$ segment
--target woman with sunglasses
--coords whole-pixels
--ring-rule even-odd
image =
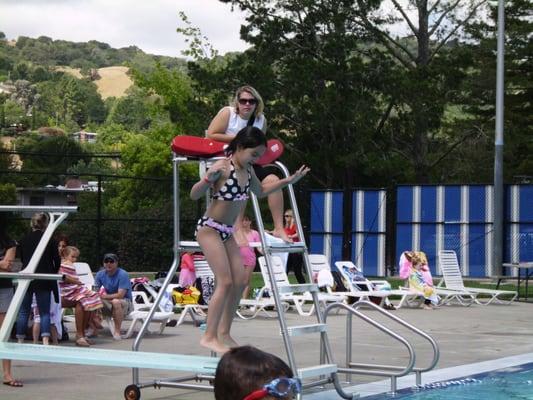
[[[267,129],[267,122],[263,112],[264,108],[263,100],[257,90],[250,86],[246,85],[238,88],[230,105],[221,109],[211,122],[207,131],[207,138],[221,142],[230,143],[237,133],[243,128],[247,126],[253,126],[260,129],[265,133]],[[273,235],[282,239],[287,242],[292,242],[287,236],[283,227],[283,215],[284,205],[282,192],[276,192],[268,195],[268,200],[269,208],[271,212],[274,226]],[[273,172],[268,169],[258,165],[253,165],[254,171],[257,177],[262,183],[271,184],[275,184],[280,179]],[[241,215],[237,224],[240,224]]]

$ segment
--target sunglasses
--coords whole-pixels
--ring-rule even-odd
[[[253,98],[240,98],[239,97],[238,102],[240,105],[244,105],[248,104],[253,105],[257,104],[257,99]]]
[[[115,263],[115,260],[110,258],[106,258],[105,260],[104,258],[104,263]]]
[[[246,396],[243,400],[257,400],[262,399],[267,396],[271,396],[277,398],[283,398],[289,395],[293,397],[300,393],[301,393],[301,381],[297,378],[291,378],[281,377],[283,378],[278,378],[263,386],[263,389],[257,390]]]

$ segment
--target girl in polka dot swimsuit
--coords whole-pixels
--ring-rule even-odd
[[[310,169],[303,165],[293,175],[275,182],[260,182],[251,167],[262,155],[266,149],[266,138],[261,130],[250,125],[239,131],[226,150],[226,158],[218,161],[209,169],[204,177],[192,187],[190,195],[193,200],[199,200],[211,186],[214,192],[213,199],[205,214],[198,222],[196,236],[208,263],[215,274],[216,286],[209,303],[206,331],[199,344],[216,352],[223,353],[238,345],[230,335],[231,325],[243,291],[247,283],[247,276],[242,261],[239,247],[232,235],[234,222],[245,205],[250,190],[260,198],[279,190],[290,184],[294,184],[307,174]]]

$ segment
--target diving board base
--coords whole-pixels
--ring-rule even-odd
[[[142,368],[168,370],[214,375],[219,359],[214,357],[148,352],[72,347],[63,346],[24,344],[1,342],[0,347],[0,359],[23,360],[41,362],[103,366],[133,368]]]

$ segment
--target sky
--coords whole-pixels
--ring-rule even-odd
[[[176,33],[176,28],[183,25],[178,15],[178,11],[184,11],[192,25],[199,28],[216,50],[221,54],[231,51],[243,51],[249,46],[239,38],[240,25],[244,23],[244,14],[238,10],[231,12],[231,5],[215,0],[27,0],[0,0],[0,29],[10,40],[22,36],[32,37],[47,36],[55,40],[59,39],[77,42],[85,42],[92,40],[104,42],[115,48],[125,47],[133,45],[138,47],[146,53],[176,57],[183,57],[181,51],[187,48],[183,36]]]

